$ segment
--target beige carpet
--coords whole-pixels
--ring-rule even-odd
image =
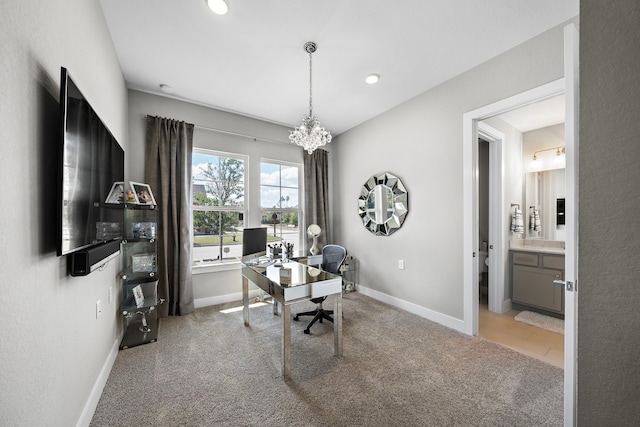
[[[563,422],[563,370],[481,339],[468,336],[356,293],[344,296],[344,357],[333,357],[332,325],[328,323],[314,325],[311,336],[303,334],[307,322],[292,322],[292,380],[285,383],[280,376],[281,356],[280,340],[281,318],[273,315],[271,305],[251,309],[252,327],[243,327],[242,310],[224,314],[222,308],[239,307],[239,303],[203,308],[187,316],[162,319],[158,342],[123,350],[119,353],[92,421],[92,426],[449,426],[561,426]],[[294,312],[312,308],[312,303],[294,305]]]
[[[524,323],[560,334],[564,334],[564,320],[544,315],[536,312],[528,311],[523,311],[514,317],[515,320]]]

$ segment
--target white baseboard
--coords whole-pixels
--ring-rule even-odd
[[[507,299],[503,301],[502,305],[502,309],[501,314],[506,313],[512,309],[512,301],[511,299]]]
[[[102,368],[100,373],[86,402],[81,415],[76,425],[78,427],[88,427],[90,424],[107,381],[116,359],[119,348],[119,340],[115,340],[113,345]]]
[[[464,321],[451,317],[420,306],[374,290],[363,286],[359,285],[356,290],[365,295],[373,298],[422,317],[463,333],[464,333]],[[242,301],[242,292],[236,293],[204,298],[194,299],[194,308],[200,308],[208,306],[238,301]],[[261,290],[251,290],[250,293],[251,298],[259,295]]]
[[[372,289],[360,285],[356,288],[358,292],[375,299],[401,309],[417,315],[463,333],[465,333],[464,328],[464,321],[436,312],[413,303],[402,300]]]

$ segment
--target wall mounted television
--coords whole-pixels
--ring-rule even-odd
[[[124,212],[123,207],[105,204],[114,182],[124,182],[124,151],[82,93],[66,69],[62,66],[60,86],[60,129],[61,133],[58,168],[58,239],[57,256],[71,255],[70,264],[82,263],[95,265],[117,252],[122,235]],[[71,268],[71,275],[85,275],[92,271],[91,266]]]

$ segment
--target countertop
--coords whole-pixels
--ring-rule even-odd
[[[511,241],[509,249],[512,251],[529,252],[551,254],[558,255],[565,255],[565,248],[559,246],[562,245],[563,247],[564,242],[558,242],[552,241],[529,242],[523,243],[523,241]]]

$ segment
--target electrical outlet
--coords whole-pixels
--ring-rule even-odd
[[[99,299],[96,303],[96,318],[97,320],[100,316],[102,311],[101,305],[101,301]]]
[[[398,260],[398,269],[403,270],[405,269],[405,261],[403,260]]]

